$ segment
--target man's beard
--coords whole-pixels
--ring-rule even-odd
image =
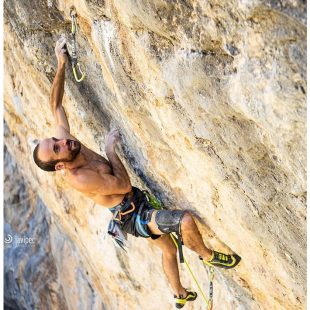
[[[69,158],[65,160],[61,160],[64,162],[73,162],[76,158],[80,152],[81,148],[81,143],[79,141],[67,139],[67,141],[66,143],[70,152],[70,158]]]

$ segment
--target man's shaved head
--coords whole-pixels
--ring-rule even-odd
[[[52,171],[56,171],[55,166],[58,162],[61,162],[61,160],[56,160],[45,162],[39,159],[38,155],[40,143],[38,143],[35,148],[33,152],[33,158],[35,162],[38,167],[45,171],[52,172]]]
[[[82,145],[78,141],[66,139],[60,140],[53,137],[49,139],[45,139],[38,143],[34,149],[33,154],[33,158],[35,162],[38,167],[45,171],[51,172],[56,171],[56,165],[61,162],[72,162],[76,158],[80,151]]]

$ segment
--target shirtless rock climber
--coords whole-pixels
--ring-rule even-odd
[[[169,235],[170,231],[179,233],[185,246],[197,253],[207,265],[224,268],[234,268],[241,259],[237,254],[228,255],[211,250],[206,247],[193,218],[189,212],[180,210],[156,210],[149,202],[144,191],[132,186],[128,174],[118,156],[115,149],[120,137],[117,130],[110,131],[106,138],[105,150],[107,159],[87,148],[71,134],[69,124],[62,103],[64,91],[65,69],[67,58],[65,46],[66,42],[65,38],[60,38],[56,44],[55,51],[58,62],[58,68],[51,88],[50,103],[55,120],[56,130],[54,137],[42,140],[35,148],[33,154],[35,163],[42,169],[46,171],[63,171],[65,181],[71,186],[92,199],[97,203],[111,210],[118,206],[123,214],[121,218],[121,226],[122,230],[137,237],[144,237],[148,239],[162,250],[163,264],[164,271],[175,295],[177,308],[182,308],[186,302],[195,300],[197,296],[196,292],[187,290],[182,285],[180,281],[177,259],[177,249]]]

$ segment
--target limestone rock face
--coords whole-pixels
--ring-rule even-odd
[[[105,233],[110,213],[65,185],[60,174],[49,174],[39,170],[32,161],[32,150],[37,139],[53,136],[53,120],[48,101],[50,88],[56,70],[55,43],[61,33],[70,33],[70,7],[74,4],[78,14],[78,54],[87,74],[86,80],[79,84],[75,82],[69,64],[67,69],[64,102],[73,134],[87,146],[103,154],[105,133],[112,127],[119,127],[122,134],[122,143],[119,152],[130,174],[134,185],[149,189],[170,208],[187,209],[194,212],[206,244],[214,249],[237,252],[243,259],[239,267],[229,271],[215,270],[214,309],[303,309],[305,305],[306,279],[306,54],[306,3],[301,0],[273,1],[246,0],[240,1],[158,1],[45,0],[29,1],[6,0],[4,4],[4,46],[5,68],[4,97],[5,143],[28,183],[49,211],[51,221],[57,222],[57,229],[48,222],[42,232],[48,230],[51,240],[66,240],[65,252],[59,242],[51,242],[42,251],[53,253],[53,259],[48,258],[40,271],[54,270],[48,274],[54,284],[55,300],[45,298],[44,308],[64,309],[123,309],[173,309],[172,293],[162,271],[160,250],[143,239],[129,238],[130,247],[127,254],[116,249]],[[186,250],[186,256],[206,292],[209,285],[196,255]],[[29,260],[21,251],[12,266],[12,254],[5,257],[12,274]],[[196,287],[185,268],[181,265],[181,278],[185,287]],[[39,281],[27,287],[27,293],[39,300],[38,293],[49,294],[38,289]],[[39,203],[32,219],[41,225],[45,212]],[[14,285],[10,284],[7,293],[11,303],[22,294],[13,290]],[[187,309],[206,309],[201,297]],[[64,266],[60,274],[54,269],[66,260],[67,255],[74,264]],[[31,255],[40,258],[42,254],[32,250]],[[27,216],[18,212],[20,222]]]

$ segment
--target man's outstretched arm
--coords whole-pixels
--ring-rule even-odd
[[[57,131],[63,131],[64,128],[69,134],[70,129],[66,114],[62,105],[62,101],[64,93],[65,71],[65,66],[67,58],[66,53],[65,45],[67,40],[62,36],[56,43],[55,52],[58,62],[57,71],[52,85],[50,97],[50,104],[56,123],[57,127]]]

